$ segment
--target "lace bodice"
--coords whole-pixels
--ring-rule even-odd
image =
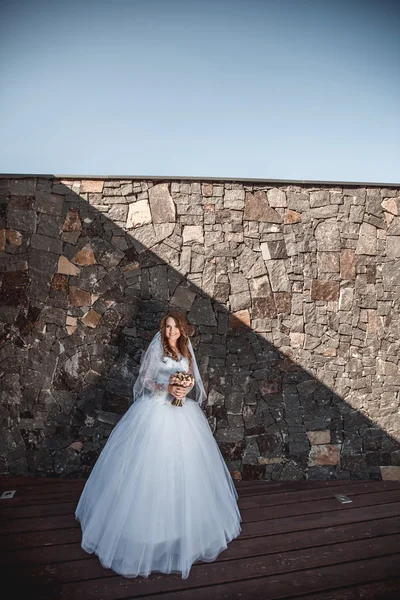
[[[174,373],[178,371],[180,372],[188,370],[188,359],[185,357],[181,357],[179,361],[176,361],[169,357],[164,356],[161,361],[162,364],[157,376],[157,383],[162,384],[168,384],[170,376]]]
[[[148,391],[148,398],[162,404],[169,403],[174,399],[168,392],[168,388],[170,377],[172,374],[178,371],[180,372],[189,370],[189,360],[185,357],[181,356],[179,362],[170,357],[164,356],[161,360],[161,364],[157,370],[157,376],[154,380],[146,379],[146,387]]]

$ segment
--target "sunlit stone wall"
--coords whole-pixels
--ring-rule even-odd
[[[275,480],[355,478],[369,479],[400,478],[399,348],[400,344],[400,189],[396,188],[209,181],[77,180],[42,178],[0,178],[0,359],[1,417],[0,466],[2,472],[74,477],[87,476],[114,425],[127,409],[142,350],[157,330],[160,317],[170,305],[183,309],[192,325],[192,338],[208,394],[205,411],[215,437],[234,478]]]

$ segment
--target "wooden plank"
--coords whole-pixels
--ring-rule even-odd
[[[0,486],[7,485],[14,485],[25,486],[25,485],[38,487],[38,486],[51,484],[54,485],[58,485],[66,483],[77,483],[84,484],[88,478],[77,478],[71,479],[59,477],[55,478],[51,477],[24,476],[15,476],[4,474],[0,475]]]
[[[395,533],[400,534],[400,516],[393,519],[386,519],[347,525],[334,528],[324,528],[307,532],[296,532],[255,538],[235,539],[229,544],[227,549],[220,554],[214,562],[223,562],[229,560],[275,553],[283,550],[286,551],[325,546],[329,539],[329,545],[364,539],[370,540]],[[58,563],[70,561],[81,561],[83,571],[81,579],[86,579],[90,577],[90,570],[83,565],[85,560],[91,560],[91,555],[85,552],[78,543],[73,543],[56,546],[31,548],[0,552],[0,560],[1,564],[20,565],[43,565],[47,567],[53,563]]]
[[[277,494],[267,494],[239,498],[238,505],[241,510],[277,505],[281,506],[292,503],[297,504],[303,501],[314,501],[334,497],[334,493],[345,493],[355,501],[358,495],[389,490],[400,490],[400,486],[395,482],[387,481],[383,487],[380,482],[371,482],[357,486],[353,489],[345,488],[339,490],[327,488],[285,492]],[[59,494],[50,501],[50,497],[35,496],[36,500],[33,504],[28,497],[26,502],[20,497],[8,499],[1,506],[2,510],[0,518],[16,517],[36,517],[54,514],[68,514],[68,502],[70,502],[70,512],[74,512],[80,496],[79,492],[74,494]]]
[[[69,502],[78,501],[81,494],[82,490],[76,490],[78,491],[63,492],[47,494],[46,495],[36,494],[21,496],[15,496],[4,501],[4,505],[0,503],[0,507],[2,511],[14,506],[35,506],[63,502]]]
[[[12,569],[0,566],[0,574],[2,589],[8,591],[6,593],[14,598],[26,600],[55,600],[57,596],[53,588],[53,585],[47,586],[43,584],[34,584],[31,580],[20,577],[16,578]],[[10,594],[9,590],[13,590]]]
[[[258,556],[254,557],[241,557],[222,565],[214,561],[210,563],[197,563],[193,568],[191,584],[196,587],[206,581],[208,585],[215,585],[228,582],[249,579],[256,577],[289,572],[326,566],[332,564],[339,564],[347,562],[357,556],[357,560],[362,560],[393,553],[400,550],[400,533],[371,540],[367,539],[322,546],[318,548],[311,548]],[[84,561],[79,560],[36,566],[15,566],[15,576],[29,579],[34,582],[49,583],[56,581],[61,583],[78,581],[82,583],[84,578],[89,580],[106,577],[116,580],[120,578],[111,570],[103,568],[96,556]],[[167,576],[162,579],[162,590],[170,589],[170,584],[175,589],[181,589],[176,587],[176,576]],[[110,581],[107,585],[112,587],[115,581]],[[187,582],[183,582],[182,588],[187,587]],[[139,592],[135,583],[135,594]]]
[[[49,484],[44,484],[37,486],[36,484],[32,485],[27,485],[19,487],[15,486],[2,486],[3,491],[10,489],[16,489],[15,497],[28,497],[34,494],[39,494],[43,496],[48,495],[52,495],[56,491],[59,493],[65,492],[67,493],[71,491],[80,491],[84,489],[85,482],[81,483],[66,483],[64,482],[57,485]]]
[[[11,549],[22,548],[33,548],[39,546],[52,546],[64,543],[69,543],[80,542],[82,536],[80,527],[75,526],[71,528],[63,528],[29,532],[12,533],[0,537],[0,543],[3,548]]]
[[[253,491],[247,490],[239,491],[239,497],[243,498],[248,496],[254,497],[258,495],[271,494],[285,492],[296,491],[300,493],[308,489],[315,489],[313,490],[329,488],[327,489],[337,490],[333,493],[343,493],[340,488],[353,491],[359,486],[378,483],[382,486],[382,489],[386,489],[388,483],[391,483],[391,489],[400,489],[400,482],[396,481],[349,481],[345,480],[341,482],[314,482],[319,484],[326,483],[330,485],[316,485],[302,486],[298,488],[293,487],[286,489],[271,491],[267,488],[261,487]],[[334,485],[330,484],[334,483]]]
[[[25,519],[45,517],[57,515],[64,515],[73,514],[77,506],[77,502],[62,502],[28,506],[20,506],[14,507],[10,506],[5,508],[0,515],[0,524],[7,519]]]
[[[240,536],[231,542],[228,547],[220,556],[222,560],[236,559],[242,556],[253,556],[267,551],[272,553],[283,550],[293,550],[310,547],[324,546],[329,539],[329,544],[339,543],[367,538],[371,539],[377,537],[400,532],[400,516],[384,519],[380,518],[370,521],[363,521],[359,523],[348,523],[341,525],[296,531],[285,531],[281,533],[251,538],[241,538]]]
[[[239,482],[234,480],[234,484],[239,494],[244,495],[259,493],[278,493],[282,491],[313,489],[346,485],[358,485],[368,483],[366,480],[336,480],[316,481],[312,480],[269,482],[271,481],[253,481]],[[0,477],[0,486],[4,489],[9,489],[17,487],[17,495],[29,495],[33,493],[54,493],[55,490],[59,491],[63,490],[67,491],[73,489],[83,489],[87,479],[44,478],[24,477],[9,477],[4,475]],[[372,483],[381,483],[384,485],[388,482],[380,481]]]
[[[74,515],[70,514],[63,515],[55,515],[47,517],[38,518],[16,519],[5,520],[1,524],[1,534],[0,539],[3,534],[33,531],[37,531],[49,529],[76,527],[79,527],[79,523],[75,519]]]
[[[354,509],[347,508],[347,510],[333,511],[304,515],[300,518],[296,517],[283,517],[276,519],[243,523],[242,528],[241,537],[249,537],[268,534],[272,534],[285,531],[294,531],[319,528],[326,526],[334,526],[338,524],[353,523],[375,518],[383,517],[384,514],[392,513],[393,517],[400,515],[400,503],[396,502],[383,505],[376,505],[368,507],[358,507]]]
[[[297,491],[295,490],[277,494],[260,494],[239,498],[238,504],[240,509],[246,509],[285,504],[295,503],[303,501],[313,501],[326,498],[332,498],[337,494],[345,494],[353,499],[360,495],[389,490],[398,490],[400,493],[400,486],[395,482],[386,481],[385,484],[393,484],[382,486],[380,482],[371,482],[351,487],[347,486],[332,488],[321,488]]]
[[[336,498],[329,498],[316,502],[310,501],[269,506],[258,508],[240,510],[242,518],[244,524],[256,521],[262,521],[292,516],[299,516],[329,511],[347,510],[375,504],[383,504],[395,501],[400,501],[400,490],[386,490],[388,491],[376,492],[357,496],[353,504],[342,505]],[[51,529],[59,527],[72,527],[75,523],[74,511],[76,507],[75,503],[54,505],[46,505],[40,509],[40,514],[33,517],[12,517],[8,519],[4,517],[4,512],[1,520],[2,533]],[[24,507],[15,509],[23,512]]]
[[[341,565],[339,572],[337,565],[330,566],[313,570],[311,569],[278,576],[263,577],[255,579],[216,586],[192,589],[181,592],[163,593],[163,600],[213,600],[242,600],[249,597],[253,600],[287,600],[304,595],[313,592],[340,588],[339,581],[347,580],[347,586],[364,584],[378,580],[397,578],[398,574],[400,554],[391,556],[375,558],[364,561],[357,561]],[[147,595],[146,600],[159,600],[159,595]],[[106,596],[102,595],[102,600],[106,600]],[[126,599],[136,597],[129,595]],[[61,594],[60,598],[65,598]]]
[[[345,486],[346,490],[352,489],[358,486],[370,484],[380,484],[384,490],[389,485],[393,490],[397,485],[400,490],[400,482],[378,481],[340,480],[333,480],[331,481],[272,482],[251,482],[260,484],[252,486],[248,489],[237,487],[239,498],[253,497],[259,494],[264,495],[279,494],[285,491],[300,491],[309,489],[332,488]],[[14,498],[20,500],[24,497],[41,496],[47,495],[52,496],[57,490],[57,493],[68,493],[73,492],[77,494],[81,493],[87,480],[73,480],[44,478],[31,481],[17,488],[16,494]],[[9,485],[5,485],[2,489],[16,489]]]
[[[56,588],[60,599],[71,600],[81,596],[88,600],[108,600],[143,597],[156,598],[155,594],[163,593],[163,599],[200,599],[209,598],[215,600],[230,598],[265,598],[265,593],[268,589],[268,598],[280,598],[301,592],[305,593],[325,590],[337,586],[352,585],[381,579],[385,577],[395,577],[399,575],[400,554],[390,554],[390,551],[399,550],[400,535],[389,536],[390,541],[383,538],[372,542],[368,540],[353,542],[305,551],[294,551],[247,559],[232,560],[223,564],[207,563],[200,563],[193,565],[188,579],[184,580],[178,574],[168,575],[153,573],[147,580],[143,577],[127,578],[113,575],[81,581],[62,583]],[[59,571],[52,576],[79,577],[79,560],[72,563],[61,563]],[[105,572],[99,562],[92,561],[92,574]],[[30,572],[35,581],[40,572]],[[43,572],[44,582],[50,581],[47,574]],[[357,562],[349,559],[357,553]],[[84,567],[89,568],[87,560]],[[384,553],[377,557],[378,552]]]
[[[342,504],[335,498],[329,498],[314,502],[313,501],[299,502],[295,504],[284,504],[280,506],[269,506],[251,509],[245,509],[241,511],[242,518],[244,523],[249,523],[253,521],[262,521],[297,515],[300,516],[322,512],[331,511],[355,509],[364,506],[380,505],[391,502],[400,502],[400,490],[390,490],[382,492],[376,492],[357,496],[352,504]]]
[[[379,506],[363,507],[352,510],[330,512],[303,516],[300,520],[297,516],[262,522],[254,522],[247,524],[243,524],[243,529],[239,538],[260,536],[314,529],[367,521],[377,519],[396,517],[400,515],[400,503],[390,503]],[[81,530],[77,521],[73,520],[75,526],[68,528],[57,527],[57,521],[55,529],[41,530],[29,532],[25,531],[18,533],[12,531],[0,538],[3,547],[10,548],[25,548],[46,545],[53,545],[63,543],[79,542],[81,538]],[[67,517],[59,517],[64,519]]]
[[[301,596],[301,600],[399,600],[400,596],[400,577],[396,577],[396,578],[375,583],[368,583],[344,588],[336,589],[332,591],[317,592],[317,593],[305,596]]]
[[[250,489],[255,491],[263,486],[280,489],[280,488],[289,489],[297,488],[302,489],[307,489],[314,486],[319,486],[323,487],[333,485],[337,485],[344,482],[347,483],[354,483],[356,484],[361,482],[372,481],[370,480],[343,479],[319,480],[304,479],[300,480],[290,481],[286,480],[282,481],[260,480],[234,480],[234,483],[237,488],[243,490]]]

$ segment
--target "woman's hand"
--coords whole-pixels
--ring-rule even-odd
[[[168,389],[169,394],[171,394],[174,398],[181,399],[185,397],[187,392],[182,386],[174,385],[169,384]]]

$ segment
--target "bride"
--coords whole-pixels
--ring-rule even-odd
[[[82,548],[89,553],[95,553],[104,567],[112,569],[124,577],[149,576],[150,572],[181,573],[183,579],[188,578],[192,564],[196,561],[212,562],[226,548],[228,543],[240,534],[242,521],[237,502],[238,495],[227,467],[201,407],[206,397],[188,332],[188,325],[185,314],[171,310],[162,319],[160,329],[155,335],[142,359],[138,376],[133,388],[133,403],[112,431],[86,483],[75,512],[82,529]],[[182,387],[169,382],[171,374],[184,371],[194,376],[194,386],[189,393]]]

